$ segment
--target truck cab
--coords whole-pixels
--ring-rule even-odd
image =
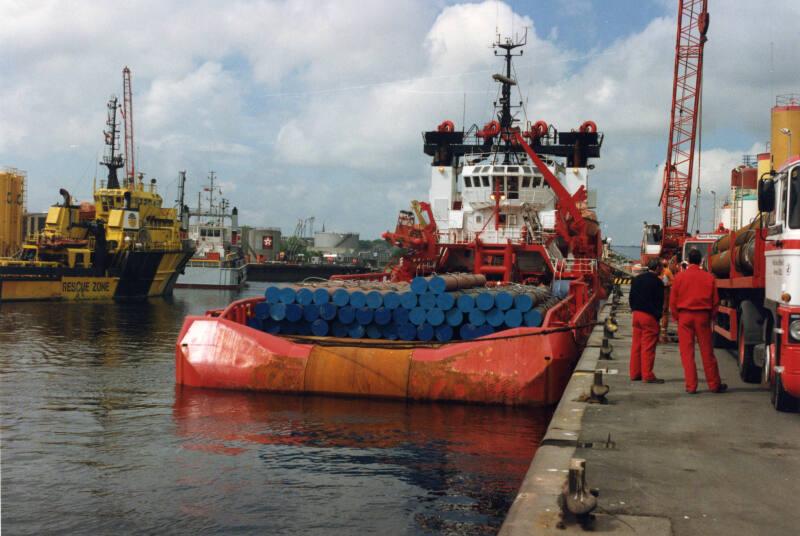
[[[768,213],[764,243],[765,268],[764,272],[764,308],[766,312],[764,343],[755,348],[756,364],[763,364],[763,378],[772,388],[773,401],[778,409],[796,409],[800,398],[800,157],[796,157],[785,164],[773,178],[759,181],[759,211]]]

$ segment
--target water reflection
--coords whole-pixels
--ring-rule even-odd
[[[362,531],[418,532],[495,533],[514,496],[549,417],[549,411],[353,399],[288,396],[176,388],[173,416],[178,434],[184,438],[182,449],[210,456],[235,457],[255,455],[263,465],[256,472],[281,487],[280,500],[293,496],[302,504],[309,488],[339,496],[343,489],[354,495],[348,500],[338,500],[335,512],[315,503],[305,505],[312,511],[319,508],[319,512],[287,522],[296,529],[312,530],[318,515],[349,521],[326,526],[327,530],[345,529],[352,522]],[[404,490],[400,493],[387,493],[389,489]],[[287,472],[294,475],[286,481]]]

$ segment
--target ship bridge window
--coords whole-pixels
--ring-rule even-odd
[[[507,186],[506,190],[508,199],[519,199],[519,177],[515,176],[509,176],[507,179]]]
[[[505,185],[503,177],[493,177],[493,184],[494,182],[493,190],[499,190],[500,193],[503,194],[505,193]]]
[[[524,166],[523,169],[524,173],[529,174],[533,173],[532,172],[532,169],[530,167],[526,166]]]
[[[531,184],[531,178],[526,176],[522,178],[522,188],[529,188]]]
[[[470,176],[464,176],[464,183],[466,187],[472,187],[471,178]]]
[[[484,187],[489,187],[489,177],[487,176],[482,176],[481,178],[483,188]]]
[[[508,166],[505,170],[509,173],[517,173],[519,170],[518,166]]]

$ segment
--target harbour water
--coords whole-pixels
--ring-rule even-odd
[[[498,530],[548,423],[550,410],[281,396],[175,388],[173,345],[184,316],[224,305],[236,296],[228,292],[177,290],[172,298],[136,303],[17,303],[0,305],[0,401],[2,417],[2,496],[4,529],[15,534],[81,533],[133,533],[406,534],[492,534]],[[265,285],[249,286],[243,294],[259,294]]]

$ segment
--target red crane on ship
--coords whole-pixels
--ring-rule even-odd
[[[707,8],[707,0],[680,0],[679,4],[669,138],[662,190],[659,204],[662,209],[662,226],[652,225],[646,227],[642,255],[643,263],[657,251],[662,258],[671,259],[680,249],[687,236],[689,211],[698,121],[702,91],[702,75],[704,46],[709,25],[709,14]],[[659,244],[661,249],[646,251],[647,244]]]
[[[126,66],[123,70],[123,109],[125,148],[125,159],[126,177],[129,182],[133,181],[135,177],[134,148],[134,136],[132,104],[132,97],[131,74],[130,69]]]

